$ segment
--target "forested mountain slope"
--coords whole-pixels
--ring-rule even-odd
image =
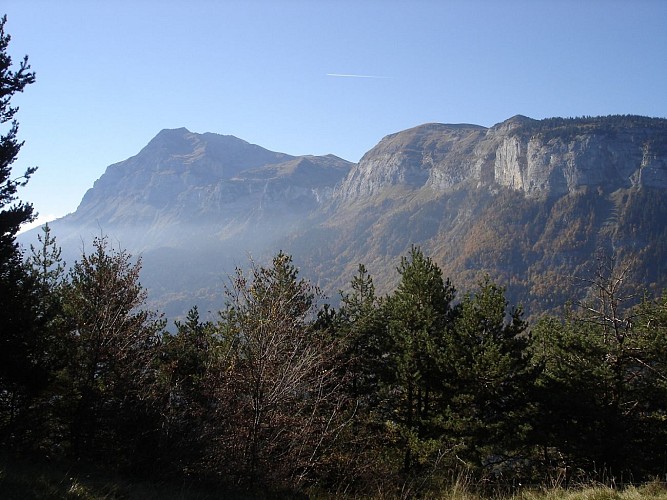
[[[538,120],[517,116],[488,129],[472,125],[429,124],[387,136],[361,159],[334,194],[326,221],[292,240],[291,251],[305,261],[308,273],[326,280],[324,287],[329,290],[344,288],[358,261],[366,264],[381,289],[388,290],[395,286],[396,274],[392,272],[400,255],[405,254],[413,243],[419,244],[460,287],[471,288],[485,274],[508,286],[512,301],[523,303],[531,313],[556,306],[582,295],[577,278],[589,278],[597,266],[596,257],[614,258],[617,267],[631,266],[633,278],[642,286],[658,290],[667,284],[666,246],[667,226],[667,120],[628,116]]]
[[[81,245],[102,232],[133,254],[143,254],[143,282],[149,289],[152,301],[172,315],[182,314],[195,303],[204,309],[217,308],[223,282],[234,266],[246,264],[248,255],[264,261],[281,249],[294,256],[295,263],[335,301],[339,290],[346,288],[359,262],[366,264],[382,293],[395,287],[397,259],[416,243],[462,288],[470,288],[485,274],[507,286],[510,300],[524,304],[531,315],[582,295],[575,278],[587,278],[596,268],[596,256],[614,257],[618,267],[631,267],[630,276],[642,286],[656,291],[667,285],[667,120],[633,116],[535,120],[517,115],[490,128],[473,125],[427,124],[386,136],[355,165],[334,156],[294,156],[273,152],[230,136],[191,133],[185,129],[163,130],[136,156],[110,166],[83,199],[77,211],[51,224],[69,263],[80,253]],[[24,244],[35,240],[35,231],[22,236]]]

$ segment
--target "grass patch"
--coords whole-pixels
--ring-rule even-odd
[[[232,490],[228,488],[198,483],[132,480],[115,473],[92,467],[68,466],[64,464],[38,463],[25,460],[16,460],[0,457],[0,500],[59,500],[63,499],[90,500],[195,500],[226,499],[230,500],[308,498],[318,499],[351,498],[378,499],[415,498],[415,490],[409,486],[384,492],[380,485],[375,493],[361,497],[329,494],[325,491],[311,490],[310,494],[282,493],[262,491]],[[510,493],[482,494],[477,491],[476,485],[462,477],[438,491],[420,494],[420,498],[436,500],[667,500],[667,484],[657,481],[638,486],[632,486],[622,489],[615,489],[600,485],[583,486],[571,489],[555,488],[526,488]]]
[[[634,486],[629,486],[622,489],[616,489],[601,485],[596,485],[588,486],[566,490],[561,488],[530,490],[522,491],[514,496],[512,500],[667,500],[667,486],[661,482],[652,482],[638,487]]]

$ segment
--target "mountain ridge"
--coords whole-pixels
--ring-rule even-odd
[[[378,273],[379,290],[391,290],[397,258],[415,244],[422,246],[452,278],[468,288],[484,273],[512,287],[510,297],[537,309],[559,301],[569,288],[559,283],[560,277],[585,273],[598,249],[609,251],[621,262],[629,262],[628,252],[647,262],[636,270],[648,287],[667,287],[667,271],[661,264],[667,251],[660,239],[667,236],[665,197],[667,186],[667,119],[628,116],[534,119],[518,115],[493,126],[428,123],[385,136],[355,164],[334,156],[290,155],[270,151],[232,136],[193,133],[184,128],[162,130],[136,155],[110,166],[86,194],[76,212],[50,224],[61,245],[69,248],[103,232],[135,254],[143,253],[146,270],[142,278],[157,304],[177,295],[182,306],[189,296],[202,300],[218,301],[221,277],[252,255],[260,261],[280,249],[292,253],[307,275],[322,286],[330,298],[347,285],[360,261]],[[641,217],[642,205],[653,216],[653,223]],[[160,266],[148,265],[149,256],[159,256]],[[35,238],[34,230],[20,237],[26,243]],[[559,289],[551,294],[540,278]]]

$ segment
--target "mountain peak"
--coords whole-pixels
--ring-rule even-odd
[[[190,134],[191,132],[185,127],[180,127],[178,128],[166,128],[161,130],[156,136],[156,138],[161,137],[171,137],[181,135]]]
[[[515,130],[530,124],[538,123],[539,121],[523,115],[518,114],[510,118],[493,126],[490,130],[493,132],[501,134],[505,134],[513,130]]]
[[[157,133],[153,139],[146,145],[148,146],[152,144],[171,144],[175,142],[182,141],[188,137],[188,136],[197,135],[199,134],[193,134],[191,131],[184,127],[179,128],[171,129],[166,128]]]
[[[534,119],[526,116],[525,115],[517,114],[502,122],[507,124],[512,123],[517,123],[521,124],[533,122],[538,121]]]
[[[109,166],[104,174],[85,195],[73,218],[94,214],[96,220],[116,224],[134,224],[138,219],[155,221],[159,218],[165,219],[175,214],[196,213],[195,206],[209,212],[213,209],[206,205],[224,205],[230,201],[267,188],[266,181],[283,178],[290,182],[307,180],[306,185],[319,189],[322,182],[329,191],[349,171],[349,163],[339,159],[317,158],[310,160],[268,150],[233,136],[210,133],[198,134],[183,128],[163,129],[136,155],[126,160]],[[317,198],[320,194],[307,195]]]
[[[167,156],[173,154],[182,154],[188,150],[192,150],[194,140],[198,134],[194,134],[184,127],[173,129],[163,129],[145,146],[139,154],[154,153],[158,151]]]
[[[203,161],[208,164],[214,163],[220,167],[220,175],[228,177],[241,170],[260,166],[265,164],[278,163],[288,160],[294,157],[282,153],[270,151],[231,135],[223,135],[212,133],[194,133],[184,127],[172,129],[162,129],[135,157],[144,168],[151,167],[160,169],[176,163],[190,165]],[[126,164],[130,159],[120,164]]]

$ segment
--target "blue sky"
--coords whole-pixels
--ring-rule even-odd
[[[334,154],[355,162],[385,135],[428,122],[469,123],[490,126],[517,114],[535,117],[628,114],[667,117],[667,0],[446,1],[282,0],[267,1],[161,0],[4,0],[2,10],[8,15],[7,32],[11,34],[10,54],[16,62],[27,53],[38,80],[13,102],[19,105],[20,138],[26,140],[15,169],[36,165],[40,168],[19,197],[32,203],[43,218],[59,217],[75,210],[82,197],[109,165],[134,155],[163,128],[188,127],[192,132],[230,134],[275,151],[293,154]]]

